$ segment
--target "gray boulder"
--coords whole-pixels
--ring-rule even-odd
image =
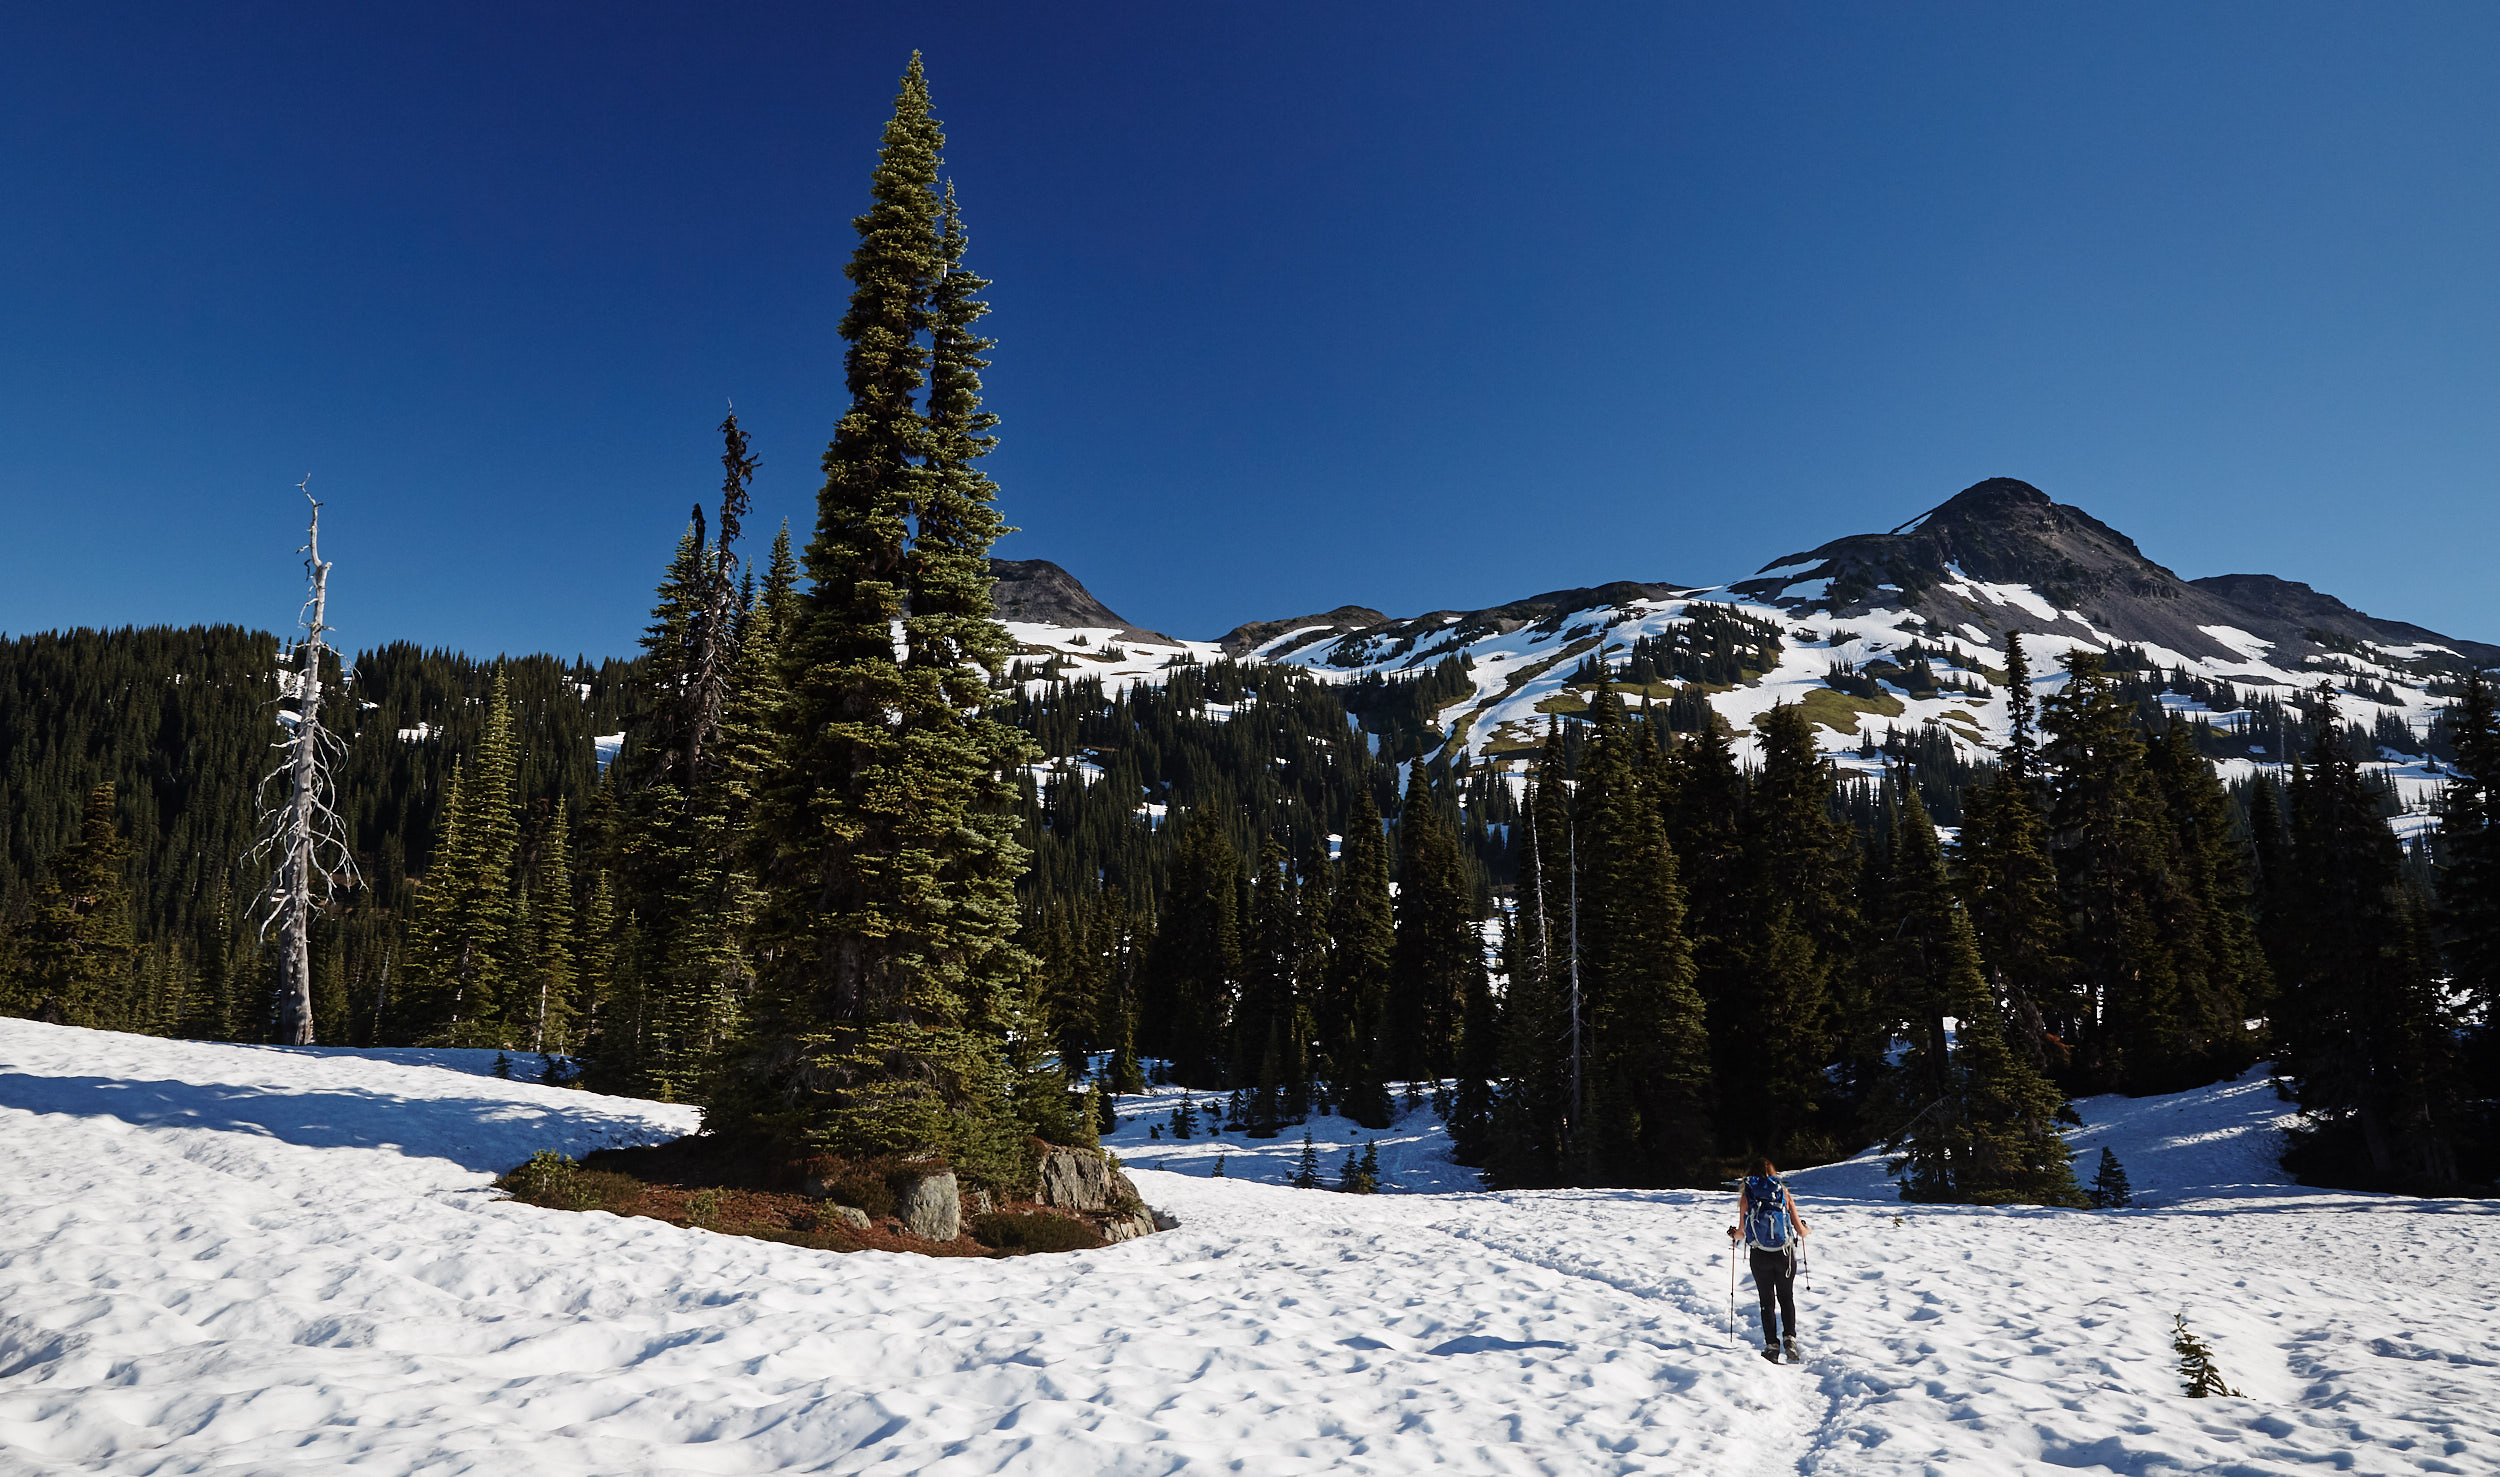
[[[853,1206],[833,1204],[826,1204],[816,1210],[816,1220],[819,1229],[828,1229],[837,1225],[848,1229],[864,1231],[871,1227],[871,1219],[865,1211]]]
[[[1110,1163],[1108,1156],[1097,1150],[1054,1147],[1045,1152],[1039,1166],[1039,1199],[1044,1206],[1081,1211],[1111,1210],[1124,1190],[1132,1201],[1135,1197],[1134,1187]]]
[[[951,1169],[940,1169],[912,1179],[898,1196],[897,1213],[907,1234],[931,1241],[953,1241],[959,1237],[962,1227],[961,1194],[955,1174]]]
[[[1107,1219],[1101,1223],[1099,1228],[1107,1243],[1115,1244],[1154,1233],[1159,1227],[1155,1218],[1148,1213],[1141,1211]]]

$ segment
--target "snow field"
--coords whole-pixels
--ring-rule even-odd
[[[1148,1201],[1178,1214],[1181,1229],[1095,1252],[994,1262],[815,1252],[605,1215],[546,1212],[495,1200],[486,1181],[536,1148],[581,1149],[684,1131],[689,1111],[354,1055],[198,1045],[0,1020],[0,1472],[974,1473],[1744,1473],[2489,1471],[2500,1392],[2495,1225],[2482,1205],[2301,1191],[2264,1167],[2280,1108],[2260,1078],[2167,1099],[2085,1102],[2084,1165],[2106,1138],[2155,1208],[2117,1214],[1899,1206],[1863,1160],[1796,1176],[1811,1238],[1805,1366],[1773,1369],[1726,1331],[1728,1197],[1692,1191],[1341,1195],[1283,1188],[1301,1131],[1249,1148],[1226,1134],[1227,1179],[1199,1159],[1160,1173],[1123,1147]],[[2247,1400],[2184,1400],[2172,1375],[2169,1319],[2183,1308]],[[1381,1138],[1383,1170],[1420,1178],[1434,1152],[1428,1109]]]

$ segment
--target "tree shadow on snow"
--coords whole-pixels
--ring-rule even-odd
[[[420,1098],[364,1089],[285,1091],[264,1086],[98,1077],[57,1077],[0,1071],[0,1106],[37,1113],[112,1118],[137,1127],[206,1129],[271,1138],[302,1147],[392,1150],[415,1157],[444,1159],[474,1171],[502,1173],[544,1147],[581,1152],[589,1148],[655,1143],[676,1136],[641,1118],[567,1104],[559,1107],[481,1098]]]

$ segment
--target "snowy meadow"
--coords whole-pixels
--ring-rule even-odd
[[[1178,1229],[1100,1251],[989,1261],[818,1252],[598,1213],[553,1213],[502,1201],[488,1182],[534,1151],[659,1141],[695,1127],[692,1110],[493,1078],[490,1054],[292,1050],[183,1042],[0,1020],[0,1472],[1049,1473],[1515,1473],[2491,1472],[2500,1415],[2500,1206],[2302,1190],[2271,1165],[2283,1106],[2261,1074],[2168,1098],[2082,1100],[2078,1164],[2113,1146],[2133,1177],[2141,1208],[2114,1212],[1902,1206],[1868,1159],[1794,1177],[1811,1236],[1804,1365],[1773,1368],[1755,1356],[1746,1286],[1731,1331],[1726,1197],[1689,1192],[1468,1192],[1426,1107],[1377,1136],[1325,1118],[1310,1126],[1331,1183],[1346,1152],[1376,1137],[1386,1194],[1353,1196],[1288,1188],[1302,1138],[1157,1137],[1179,1094],[1123,1099],[1113,1146]],[[2245,1398],[2185,1399],[2169,1337],[2182,1312]]]

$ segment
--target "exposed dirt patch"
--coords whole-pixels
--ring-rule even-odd
[[[930,1168],[887,1161],[795,1160],[765,1150],[693,1135],[655,1146],[596,1150],[578,1162],[543,1153],[497,1180],[496,1187],[525,1203],[553,1210],[598,1211],[830,1251],[882,1250],[945,1257],[997,1257],[1094,1248],[1108,1243],[1092,1217],[1018,1198],[965,1194],[964,1234],[951,1241],[933,1241],[905,1233],[895,1211],[894,1183]]]

